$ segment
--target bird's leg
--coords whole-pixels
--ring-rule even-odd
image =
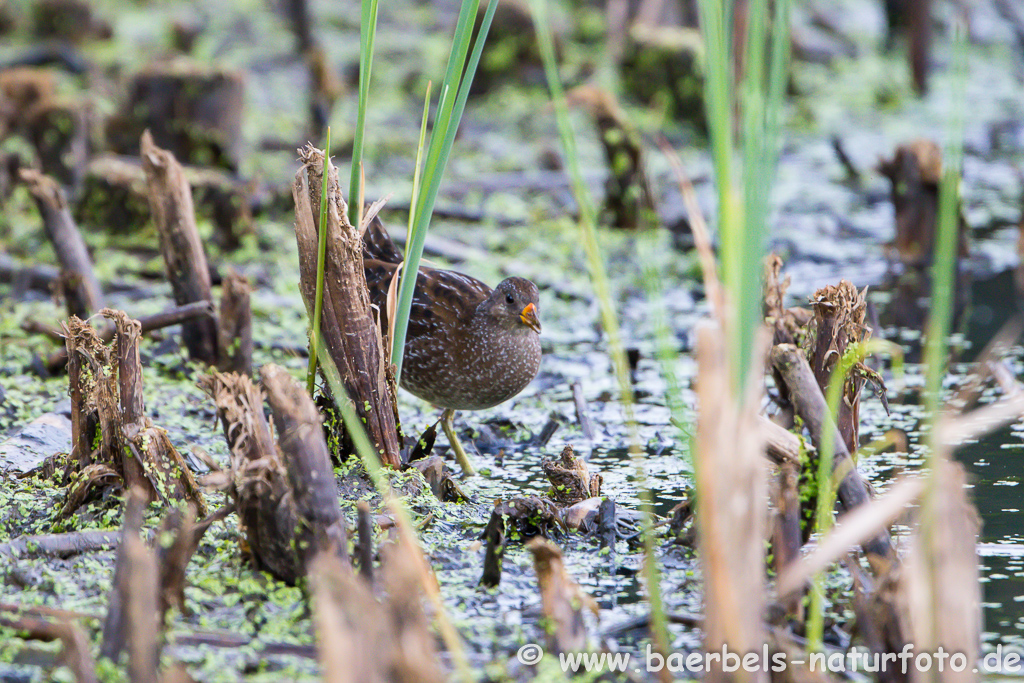
[[[464,476],[471,476],[475,475],[475,471],[467,455],[460,442],[453,425],[453,420],[455,411],[451,409],[445,409],[442,414],[441,423],[457,461],[461,468]]]

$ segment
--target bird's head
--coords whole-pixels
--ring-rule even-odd
[[[540,335],[541,327],[539,319],[539,291],[535,284],[528,280],[520,277],[512,277],[504,280],[493,290],[484,304],[484,310],[507,330],[525,332],[530,330]]]

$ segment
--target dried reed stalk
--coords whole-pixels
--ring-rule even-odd
[[[32,169],[22,169],[19,174],[35,200],[42,218],[46,232],[56,252],[61,269],[61,277],[69,315],[74,315],[86,319],[103,307],[101,290],[93,269],[92,261],[82,237],[72,217],[65,193],[55,180]]]
[[[325,552],[347,558],[345,522],[338,503],[333,473],[318,411],[302,387],[281,367],[268,365],[261,368],[261,375],[273,413],[279,441],[276,445],[263,412],[263,396],[248,376],[231,373],[215,373],[200,380],[200,385],[215,401],[231,453],[231,468],[205,477],[206,484],[226,490],[236,505],[252,555],[258,567],[265,569],[284,581],[292,583],[306,575],[309,563],[316,554]]]
[[[765,551],[764,547],[767,491],[766,485],[765,440],[757,418],[762,384],[754,379],[764,371],[760,364],[754,361],[746,395],[741,402],[733,395],[726,338],[720,325],[703,323],[698,331],[697,355],[698,365],[697,393],[699,402],[695,462],[698,535],[705,595],[704,647],[707,652],[721,651],[724,646],[737,653],[760,651],[766,636],[762,623],[765,594]],[[705,674],[708,681],[745,680],[763,680],[763,674],[740,670],[727,674],[719,663]],[[763,351],[755,354],[755,358],[763,358]]]
[[[329,199],[321,334],[324,346],[337,368],[348,395],[335,400],[352,400],[376,452],[384,464],[398,468],[401,464],[394,377],[389,373],[378,322],[371,309],[364,273],[360,231],[349,223],[346,204],[338,184],[337,170],[329,164]],[[299,252],[301,292],[311,318],[315,309],[318,231],[316,218],[319,214],[324,161],[322,152],[309,145],[299,151],[303,165],[296,175],[293,187],[296,217],[295,229]]]
[[[141,158],[146,177],[150,207],[160,236],[160,246],[176,302],[180,305],[201,301],[213,301],[211,282],[205,252],[197,229],[191,188],[181,165],[172,153],[156,146],[148,129],[141,137]],[[199,319],[183,324],[183,338],[191,359],[208,364],[216,364],[218,357],[217,327],[213,319]]]

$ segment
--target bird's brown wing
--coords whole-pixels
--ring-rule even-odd
[[[419,333],[429,334],[426,323],[438,322],[452,326],[456,320],[462,322],[468,321],[478,304],[489,296],[492,289],[484,283],[471,277],[452,271],[420,268],[410,316],[409,338]],[[397,265],[374,259],[366,259],[364,263],[364,272],[370,295],[371,303],[380,308],[382,329],[385,333],[388,328],[387,301],[388,293]]]
[[[374,260],[396,265],[402,262],[403,256],[388,234],[379,217],[375,216],[371,221],[363,235],[363,249],[364,259]]]

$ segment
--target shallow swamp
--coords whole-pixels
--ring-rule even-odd
[[[645,484],[661,520],[688,497],[693,478],[687,426],[695,409],[695,326],[709,311],[682,197],[658,141],[663,135],[679,155],[713,229],[715,206],[709,145],[699,126],[622,94],[622,109],[640,132],[659,218],[655,227],[633,231],[602,227],[599,234],[631,367],[642,472],[627,454],[631,442],[576,221],[577,205],[565,170],[543,71],[528,58],[515,69],[514,26],[491,45],[492,74],[468,102],[426,241],[425,258],[493,284],[513,274],[530,279],[540,287],[543,357],[539,375],[520,395],[495,409],[459,413],[455,422],[479,475],[457,482],[468,500],[441,503],[408,472],[391,475],[406,500],[449,614],[483,680],[527,680],[554,674],[555,669],[524,667],[515,656],[521,645],[545,642],[540,595],[530,553],[511,532],[498,587],[481,588],[484,551],[480,540],[496,500],[549,493],[541,464],[571,445],[603,479],[601,491],[626,513],[639,510]],[[951,18],[960,4],[933,2],[934,33],[928,93],[915,95],[903,40],[888,43],[884,3],[867,0],[795,2],[793,55],[766,240],[792,279],[787,305],[805,305],[816,289],[846,279],[867,292],[875,334],[904,346],[907,360],[900,373],[884,365],[888,411],[874,393],[865,393],[860,412],[862,445],[898,431],[907,440],[859,457],[858,466],[877,491],[922,466],[919,352],[927,294],[906,294],[890,247],[896,233],[890,181],[875,169],[901,145],[922,137],[944,142],[952,115],[964,119],[963,205],[971,253],[960,262],[963,294],[945,391],[958,391],[977,352],[1019,312],[1024,295],[1016,279],[1024,197],[1024,16],[1013,3],[973,2],[963,58],[965,98],[955,98]],[[101,121],[123,107],[123,80],[153,60],[182,56],[242,73],[244,91],[235,174],[251,185],[255,210],[235,244],[227,245],[208,214],[198,220],[216,287],[230,267],[252,281],[253,366],[274,362],[304,380],[309,327],[299,285],[291,186],[301,145],[323,143],[309,127],[311,77],[283,8],[274,3],[95,2],[87,6],[110,31],[61,45],[84,69],[51,66],[59,96],[87,103],[91,122]],[[247,563],[235,514],[212,524],[187,568],[186,614],[171,612],[161,661],[183,663],[195,680],[314,680],[322,675],[306,587],[286,585]],[[425,87],[443,73],[458,7],[445,0],[381,3],[363,162],[367,201],[387,198],[379,216],[399,242],[405,233]],[[20,477],[0,459],[0,603],[48,606],[82,613],[79,622],[95,651],[110,596],[116,551],[108,548],[58,558],[9,548],[21,536],[122,528],[124,499],[120,493],[93,500],[61,520],[64,490],[42,476]],[[44,367],[57,342],[24,329],[29,320],[55,326],[67,316],[64,304],[24,274],[33,267],[56,269],[57,260],[29,191],[15,183],[0,210],[0,441],[16,436],[41,415],[70,413],[67,375]],[[1024,645],[1024,519],[1019,488],[1024,470],[1024,421],[1017,422],[957,449],[982,524],[979,545],[984,601],[983,649]],[[213,402],[195,384],[203,369],[188,359],[176,326],[142,336],[145,411],[198,473],[208,470],[195,448],[225,466],[229,453]],[[552,530],[570,575],[597,601],[599,612],[585,617],[593,640],[640,653],[650,640],[641,547],[635,538],[620,538],[611,553],[593,535]],[[107,305],[138,317],[158,313],[174,303],[151,220],[119,226],[79,220]],[[339,95],[328,113],[334,161],[346,179],[356,110],[360,4],[312,1],[308,6]],[[605,67],[603,4],[576,1],[552,4],[563,81],[568,88],[599,77]],[[665,526],[660,526],[656,547],[666,611],[681,617],[703,613],[697,553]],[[27,639],[0,625],[0,681],[74,680],[59,664],[60,644]],[[600,200],[609,173],[595,120],[584,106],[571,109],[585,179]],[[33,34],[33,2],[0,4],[14,24],[0,40],[0,65],[14,64],[49,43]],[[383,515],[380,500],[354,460],[337,465],[342,512],[353,526],[360,498]],[[830,638],[840,648],[851,613],[846,570],[834,569],[828,579]],[[439,411],[400,390],[398,408],[404,430],[417,436],[438,420]],[[702,635],[688,618],[669,624],[672,651],[699,651]],[[1024,379],[1024,347],[1014,343],[1001,361],[1017,379]],[[0,142],[0,153],[31,157],[31,144],[15,133]],[[665,362],[681,385],[681,406],[668,399]],[[127,674],[107,661],[99,670],[103,680],[127,680]],[[153,504],[143,527],[156,528],[163,511]],[[442,434],[433,448],[456,469]],[[209,493],[211,511],[224,503],[224,493]],[[101,151],[97,123],[88,143]],[[667,340],[672,358],[659,357]]]

